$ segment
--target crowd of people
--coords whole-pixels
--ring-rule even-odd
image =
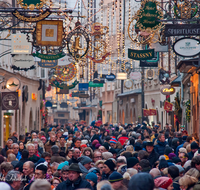
[[[200,190],[200,151],[198,138],[188,134],[186,130],[182,129],[176,132],[171,125],[166,124],[163,128],[160,123],[150,125],[145,122],[135,125],[129,124],[125,126],[120,123],[114,126],[107,123],[103,125],[98,125],[94,122],[89,126],[77,122],[73,124],[50,126],[39,131],[35,130],[20,136],[15,131],[7,141],[5,147],[1,149],[0,162],[0,190],[70,190],[79,189],[102,190],[196,190]]]

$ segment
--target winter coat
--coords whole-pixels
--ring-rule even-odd
[[[189,159],[189,160],[193,160],[192,159],[194,155],[194,153],[192,151],[188,153]]]
[[[177,177],[173,179],[173,184],[174,190],[180,190],[180,187],[179,182],[180,176]]]
[[[73,182],[68,179],[65,181],[61,183],[57,186],[56,190],[73,190],[83,188],[91,189],[92,190],[92,187],[88,181],[84,180],[79,176],[77,180],[74,182]]]
[[[41,158],[35,155],[33,155],[33,156],[28,158],[28,160],[33,162],[34,163],[38,162],[40,159]]]
[[[157,142],[157,146],[156,144],[154,148],[156,152],[160,155],[164,155],[164,151],[167,144],[167,142],[160,142],[158,139]]]
[[[5,149],[4,147],[1,151],[1,155],[5,157],[7,157],[6,154],[7,149],[8,151],[8,146],[6,144]]]
[[[60,156],[58,155],[60,154],[54,154],[56,155],[52,155],[51,159],[51,163],[55,162],[60,163],[66,161],[66,159],[64,157]]]
[[[14,136],[11,137],[11,138],[13,141],[13,143],[18,143],[18,138]]]
[[[45,145],[44,148],[45,148],[45,152],[47,152],[51,153],[51,148],[53,145],[57,145],[59,148],[59,143],[55,142],[48,141]]]
[[[79,161],[72,156],[73,157],[69,160],[68,161],[70,166],[72,163],[79,163]]]
[[[150,155],[149,155],[147,159],[148,159],[151,165],[153,166],[155,163],[159,158],[159,154],[153,149],[153,150]]]

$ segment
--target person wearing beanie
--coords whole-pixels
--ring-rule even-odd
[[[86,156],[82,156],[78,158],[79,163],[78,164],[83,174],[84,173],[88,173],[88,171],[91,167],[91,165],[92,159],[90,157]]]
[[[47,180],[37,179],[38,180],[34,181],[30,188],[30,190],[51,190],[51,186],[49,182]]]
[[[189,159],[190,161],[194,156],[194,154],[199,148],[198,144],[196,142],[192,142],[191,145],[191,152],[188,153]]]
[[[111,184],[113,189],[116,190],[122,189],[123,187],[123,182],[122,184],[123,180],[123,176],[119,173],[115,171],[109,176],[108,180]]]
[[[179,157],[173,157],[172,160],[172,162],[178,165],[181,165],[181,161]]]
[[[5,190],[11,190],[11,187],[5,182],[0,182],[0,189]]]
[[[117,141],[115,138],[111,138],[110,142],[110,146],[115,149],[116,149],[116,145]]]
[[[116,159],[117,157],[117,152],[114,148],[110,148],[109,151],[109,152],[113,154],[113,158]]]
[[[156,151],[155,153],[153,142],[146,142],[146,150],[149,155],[147,159],[148,159],[151,165],[153,166],[153,164],[159,159],[159,155]]]
[[[79,165],[76,163],[72,163],[69,167],[68,172],[68,179],[65,181],[61,183],[57,186],[56,190],[68,190],[84,188],[93,190],[92,189],[92,188],[91,184],[87,181],[82,179],[81,175],[80,177],[81,169],[80,170]]]
[[[57,145],[53,145],[51,148],[52,155],[51,158],[51,163],[55,162],[60,163],[65,161],[66,159],[63,157],[59,155],[59,147]]]
[[[138,172],[139,170],[139,160],[137,158],[133,157],[129,158],[127,160],[127,168],[133,168],[137,170]]]
[[[94,190],[96,190],[97,180],[97,175],[95,173],[91,172],[87,174],[85,178],[85,180],[87,180],[91,185],[93,189]]]
[[[156,178],[154,181],[156,189],[157,188],[163,188],[165,190],[173,190],[173,182],[171,178],[167,177],[158,177],[160,178]]]
[[[102,176],[102,180],[107,180],[110,174],[114,172],[116,166],[114,162],[110,159],[109,159],[105,161],[104,164],[103,172]]]
[[[109,149],[109,143],[105,142],[106,143],[103,143],[102,147],[103,145],[108,152]],[[104,150],[104,152],[105,152],[105,151]]]
[[[166,168],[168,167],[168,162],[164,159],[162,158],[159,163],[159,170],[162,171]]]
[[[113,154],[110,152],[104,152],[103,151],[102,156],[104,160],[108,160],[109,158],[113,158]]]

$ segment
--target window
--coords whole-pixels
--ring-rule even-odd
[[[58,114],[58,117],[64,117],[66,115],[62,114]]]
[[[45,78],[45,69],[43,68],[41,68],[41,78]]]

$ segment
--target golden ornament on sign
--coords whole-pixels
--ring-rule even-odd
[[[45,2],[46,3],[48,2],[45,0],[35,0],[35,3],[33,3],[29,0],[17,0],[17,4],[18,4],[24,9],[28,9],[29,7],[30,10],[34,10],[36,7],[36,9],[40,9],[43,8]]]

